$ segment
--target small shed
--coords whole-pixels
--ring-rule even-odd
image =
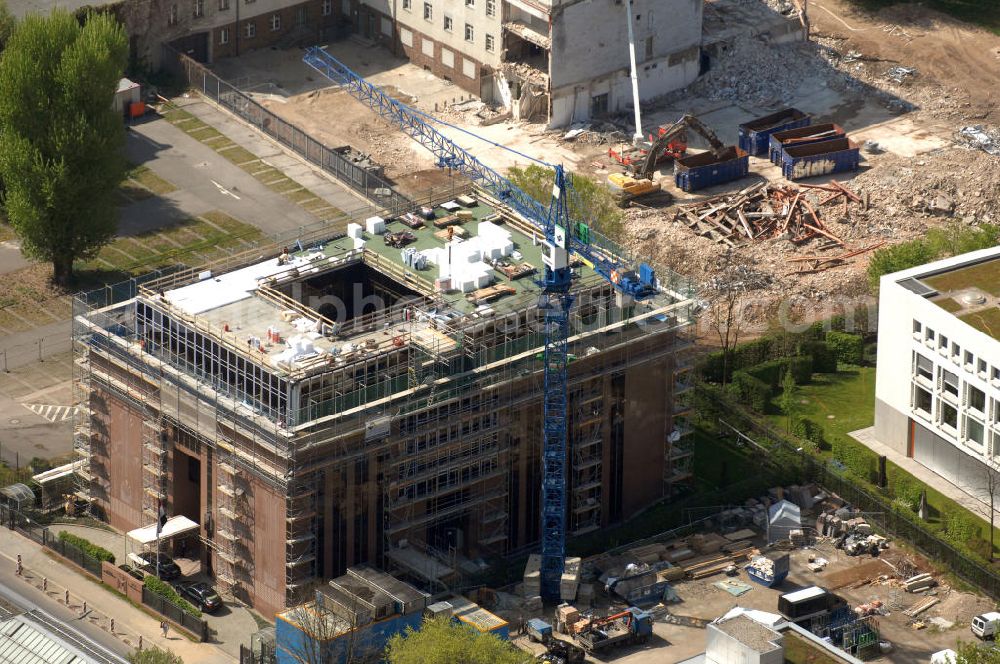
[[[786,500],[782,500],[768,508],[768,525],[767,536],[769,544],[782,540],[790,540],[790,531],[801,528],[801,514],[798,506]]]
[[[121,115],[126,115],[130,110],[132,103],[141,103],[141,85],[126,78],[122,78],[119,82],[113,101],[113,109]]]

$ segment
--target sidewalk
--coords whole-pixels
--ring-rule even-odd
[[[989,505],[959,488],[948,480],[927,468],[915,460],[895,450],[875,439],[873,426],[847,434],[877,454],[886,456],[888,460],[912,475],[922,483],[929,486],[957,503],[977,516],[988,514]],[[995,521],[1000,524],[1000,509],[995,512]]]
[[[165,640],[159,628],[159,620],[147,614],[92,580],[49,555],[42,546],[7,528],[0,528],[0,564],[8,564],[13,570],[18,553],[22,556],[24,581],[45,592],[46,596],[54,603],[66,605],[66,592],[70,593],[67,607],[82,614],[79,618],[110,632],[110,617],[115,619],[114,635],[130,647],[137,647],[141,636],[143,646],[155,645],[174,652],[187,664],[238,661],[215,644],[195,643],[171,628]],[[82,613],[84,602],[88,611]]]

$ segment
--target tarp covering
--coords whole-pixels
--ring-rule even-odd
[[[783,499],[770,507],[768,513],[768,542],[772,543],[777,541],[790,539],[789,535],[790,531],[801,528],[801,518],[799,506]]]
[[[160,534],[160,539],[166,539],[195,530],[199,529],[199,524],[186,517],[181,515],[172,517],[167,520]],[[140,544],[147,544],[155,542],[157,538],[156,527],[156,523],[145,527],[135,529],[127,533],[126,537]]]

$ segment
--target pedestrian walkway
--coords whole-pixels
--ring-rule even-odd
[[[877,454],[886,456],[888,460],[913,476],[922,483],[931,487],[973,513],[980,516],[989,513],[989,504],[982,501],[966,492],[943,477],[932,471],[912,458],[893,449],[876,439],[874,435],[874,426],[847,434]],[[1000,524],[1000,509],[994,512],[996,522]]]
[[[0,564],[8,564],[15,568],[17,555],[21,555],[23,566],[21,578],[45,594],[52,602],[64,605],[78,614],[80,620],[110,632],[130,647],[155,645],[174,652],[187,664],[239,661],[215,644],[197,643],[171,629],[165,639],[160,629],[160,619],[143,611],[99,584],[56,559],[40,545],[14,531],[2,528],[0,532]]]

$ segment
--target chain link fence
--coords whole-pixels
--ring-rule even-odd
[[[743,443],[756,446],[763,454],[758,456],[762,464],[772,468],[796,472],[799,483],[813,482],[834,493],[866,514],[866,519],[880,530],[908,543],[928,559],[946,568],[959,578],[992,598],[1000,600],[1000,574],[986,563],[959,549],[933,530],[916,515],[893,504],[893,499],[886,493],[871,490],[850,477],[847,472],[836,465],[806,452],[800,443],[759,421],[741,405],[734,402],[720,390],[711,392],[711,398],[718,400],[717,407],[727,415],[719,420],[722,432],[728,432]]]
[[[162,66],[191,87],[313,164],[318,166],[393,216],[399,215],[413,207],[414,202],[395,189],[389,181],[353,162],[340,150],[326,146],[295,125],[280,118],[233,85],[223,80],[204,66],[168,45],[163,45]]]

